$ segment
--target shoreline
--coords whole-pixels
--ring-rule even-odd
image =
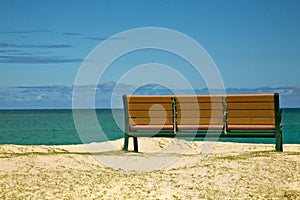
[[[0,145],[0,178],[1,199],[23,198],[36,199],[55,199],[60,198],[79,199],[146,199],[225,199],[300,199],[300,145],[294,144],[284,144],[284,152],[275,152],[275,144],[260,144],[217,142],[211,152],[207,154],[200,153],[206,144],[202,141],[188,141],[164,138],[141,138],[139,141],[140,153],[126,152],[121,151],[123,139],[116,140],[109,143],[93,143],[86,145],[54,145],[49,146],[43,145],[32,146],[16,145]]]

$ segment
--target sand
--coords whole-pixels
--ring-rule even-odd
[[[300,199],[300,145],[284,145],[284,152],[276,152],[273,144],[249,144],[216,142],[190,142],[182,140],[161,138],[141,138],[139,142],[140,153],[131,152],[125,153],[121,150],[123,143],[122,139],[110,142],[96,143],[85,145],[41,146],[0,145],[0,199]]]

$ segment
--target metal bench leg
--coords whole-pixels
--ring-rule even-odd
[[[130,136],[126,133],[124,133],[124,148],[123,149],[126,153],[128,151],[129,137]]]
[[[282,136],[282,128],[280,128],[280,132],[278,133],[276,133],[276,151],[281,151],[282,152],[283,151]]]
[[[137,152],[138,152],[138,142],[137,137],[133,137],[134,143],[134,151]]]

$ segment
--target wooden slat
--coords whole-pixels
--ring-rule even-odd
[[[129,121],[130,124],[139,125],[151,125],[168,124],[173,124],[173,118],[156,118],[152,117],[154,118],[130,118]]]
[[[226,95],[226,101],[227,103],[232,102],[274,102],[274,94],[247,94],[243,95],[239,94],[240,95],[236,95],[232,94],[234,95]]]
[[[275,130],[275,125],[260,125],[254,124],[256,125],[228,125],[228,131],[237,130]]]
[[[167,117],[167,116],[171,117],[173,116],[173,112],[171,110],[167,111],[163,110],[164,111],[160,110],[143,111],[137,111],[133,110],[135,111],[129,111],[129,116],[132,117],[147,117],[151,118],[152,117]]]
[[[172,103],[172,96],[148,96],[144,95],[146,96],[127,96],[127,101],[130,103],[145,103],[149,102],[154,103]]]
[[[274,102],[260,103],[259,102],[253,103],[254,102],[250,103],[233,103],[227,102],[227,110],[234,109],[274,109]]]
[[[228,125],[259,125],[260,125],[271,124],[269,125],[275,124],[275,119],[273,118],[229,118],[227,119]]]
[[[136,125],[134,126],[130,126],[130,131],[138,131],[143,130],[141,131],[150,130],[173,130],[173,125]]]
[[[274,117],[275,115],[275,111],[273,110],[256,110],[253,109],[249,110],[228,110],[227,113],[228,118],[235,117]]]
[[[217,96],[203,95],[199,96],[200,95],[196,96],[176,96],[176,101],[179,103],[205,103],[214,102],[218,102],[222,103],[222,96]]]
[[[180,110],[177,112],[177,116],[180,117],[193,117],[197,118],[197,117],[201,118],[204,117],[208,118],[206,117],[221,117],[225,114],[223,114],[223,110]]]
[[[223,125],[223,118],[178,118],[177,121],[178,125],[196,125],[200,124],[201,125],[216,124]]]
[[[178,129],[179,131],[192,130],[223,130],[223,124],[219,124],[215,125],[211,124],[212,125],[207,124],[204,124],[200,125],[178,125]]]
[[[172,110],[172,104],[170,103],[164,103],[160,104],[152,103],[133,103],[135,104],[130,103],[129,105],[128,103],[128,110],[132,111],[134,110],[138,111],[139,110],[143,111],[156,110]]]
[[[192,110],[205,109],[209,110],[214,109],[219,109],[223,110],[223,104],[221,103],[177,103],[177,110],[190,110],[188,109]]]

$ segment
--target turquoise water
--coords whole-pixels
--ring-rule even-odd
[[[97,142],[122,138],[123,136],[122,130],[117,125],[112,114],[112,110],[108,109],[95,110],[98,121],[102,128],[103,132],[100,131],[97,125],[85,125],[86,134],[79,136],[75,127],[72,112],[72,110],[0,110],[0,144],[17,144],[36,145],[75,144],[83,143],[80,137],[84,137],[84,143]],[[283,109],[282,123],[283,125],[283,142],[286,144],[300,144],[300,109],[296,109]],[[249,142],[260,143],[274,143],[274,139],[261,139],[251,138],[249,139],[241,138],[235,139],[219,139],[223,141]],[[122,119],[120,121],[122,127],[123,110],[114,110],[115,116]],[[82,110],[82,115],[88,115],[90,111]],[[84,126],[84,121],[79,126]]]

